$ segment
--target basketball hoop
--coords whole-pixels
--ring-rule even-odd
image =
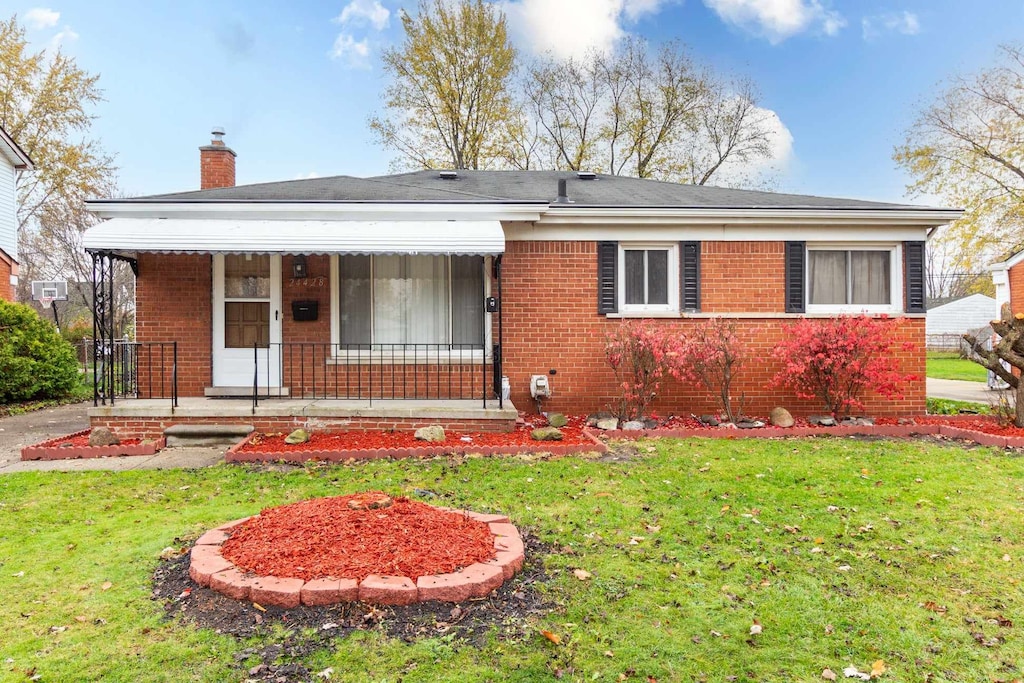
[[[51,297],[43,297],[39,299],[40,306],[45,310],[51,308],[52,302],[55,300]]]

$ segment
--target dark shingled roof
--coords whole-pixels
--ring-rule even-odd
[[[925,208],[889,203],[690,185],[621,176],[598,174],[591,180],[580,179],[574,171],[488,171],[458,170],[456,179],[443,179],[436,170],[364,178],[341,176],[267,183],[141,197],[116,202],[207,202],[229,201],[300,202],[378,202],[503,203],[547,203],[556,199],[558,179],[568,180],[567,193],[574,207],[661,207],[684,208],[778,208],[892,210]]]

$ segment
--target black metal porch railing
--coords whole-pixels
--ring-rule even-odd
[[[115,341],[112,346],[107,342],[101,341],[90,345],[93,350],[92,359],[86,359],[85,368],[92,367],[94,383],[94,405],[114,403],[117,398],[169,399],[173,408],[178,406],[178,365],[177,342],[143,342]]]
[[[312,342],[272,343],[267,347],[254,347],[254,407],[262,396],[283,398],[390,400],[481,400],[486,408],[487,399],[494,397],[494,372],[500,374],[500,354],[487,354],[484,346],[476,344],[405,343],[351,344]]]

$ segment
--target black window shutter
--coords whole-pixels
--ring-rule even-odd
[[[618,243],[613,241],[602,241],[597,243],[598,273],[598,314],[617,313],[617,291],[616,276],[618,256]]]
[[[683,311],[700,312],[700,269],[701,241],[682,241],[680,245],[681,265],[680,269],[681,307]]]
[[[804,313],[806,309],[805,265],[806,253],[806,243],[802,241],[786,241],[785,246],[785,312],[790,313]]]
[[[903,248],[904,256],[905,300],[905,309],[907,313],[924,313],[926,309],[926,276],[925,241],[904,242]]]

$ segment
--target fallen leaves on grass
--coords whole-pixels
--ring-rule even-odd
[[[582,581],[585,581],[592,578],[592,574],[586,570],[578,568],[578,569],[573,570],[573,573],[576,578]]]
[[[105,591],[109,590],[113,585],[111,581],[105,581],[101,586],[101,590]]]
[[[540,630],[540,634],[545,638],[554,644],[558,646],[561,642],[561,638],[559,635],[547,630]]]
[[[830,668],[826,668],[821,672],[821,677],[826,680],[833,681],[837,681],[837,676]]]
[[[928,600],[921,605],[924,609],[938,613],[943,614],[947,611],[947,607],[943,605],[939,605],[933,601]]]
[[[763,632],[763,628],[758,619],[754,619],[752,624],[750,628],[750,635],[758,635]]]

